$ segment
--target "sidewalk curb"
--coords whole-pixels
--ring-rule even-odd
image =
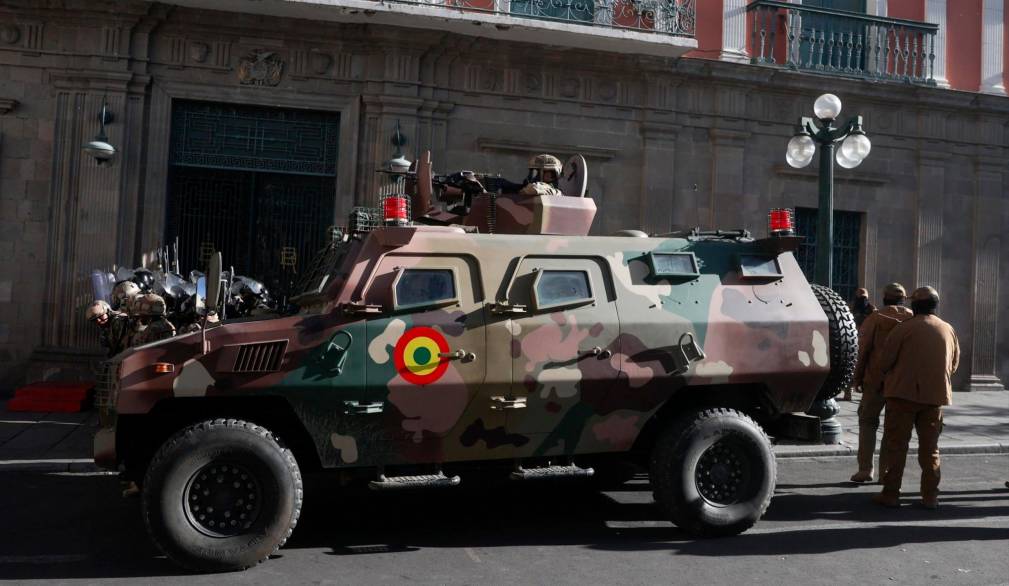
[[[99,467],[90,459],[61,459],[57,460],[24,460],[0,461],[0,473],[15,472],[28,472],[45,473],[64,472],[77,473],[112,472]]]
[[[796,449],[802,446],[776,446],[774,450],[776,458],[802,458],[825,457],[853,457],[857,455],[857,448],[842,446],[833,447],[825,446],[808,449]],[[972,455],[995,454],[1009,454],[1009,444],[988,443],[984,444],[969,444],[946,446],[939,446],[940,455]],[[907,454],[918,454],[917,446],[910,446]]]

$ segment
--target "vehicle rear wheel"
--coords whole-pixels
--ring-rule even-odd
[[[701,536],[722,536],[739,534],[755,524],[767,509],[776,483],[776,463],[769,439],[762,429],[749,417],[733,409],[713,408],[690,413],[677,420],[660,435],[653,449],[650,472],[654,498],[673,523],[689,533]]]
[[[831,399],[849,388],[853,380],[858,354],[858,331],[851,311],[839,294],[829,288],[819,285],[811,284],[812,290],[828,319],[830,371],[816,397],[820,401]]]
[[[293,455],[266,429],[245,421],[220,419],[198,423],[183,430],[168,440],[153,458],[143,484],[143,516],[149,533],[157,545],[170,559],[187,568],[200,571],[220,571],[244,569],[264,560],[279,549],[291,534],[300,515],[303,491],[301,475]]]

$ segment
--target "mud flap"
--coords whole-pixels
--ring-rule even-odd
[[[818,443],[822,441],[821,426],[821,421],[819,417],[801,413],[786,413],[781,416],[768,427],[768,432],[777,439],[792,439]]]

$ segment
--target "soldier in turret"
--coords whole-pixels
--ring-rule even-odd
[[[165,318],[166,309],[165,302],[163,298],[155,294],[148,293],[135,296],[132,305],[132,314],[135,321],[134,334],[132,340],[132,346],[138,346],[174,336],[176,332],[174,325]]]
[[[131,325],[129,315],[113,310],[108,303],[103,300],[95,300],[86,311],[87,320],[95,323],[100,329],[100,341],[103,347],[107,348],[107,355],[111,357],[126,349],[130,345]]]
[[[549,154],[539,154],[529,160],[529,174],[524,185],[517,193],[524,195],[531,196],[554,195],[563,195],[557,185],[562,169],[562,165],[559,159]]]

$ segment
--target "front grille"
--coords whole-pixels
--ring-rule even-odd
[[[95,404],[99,409],[108,410],[114,409],[117,401],[119,388],[119,372],[120,362],[116,361],[104,361],[100,365],[96,375],[95,400]]]
[[[280,364],[287,344],[286,340],[280,341],[241,345],[238,349],[233,372],[271,372],[279,370]]]

